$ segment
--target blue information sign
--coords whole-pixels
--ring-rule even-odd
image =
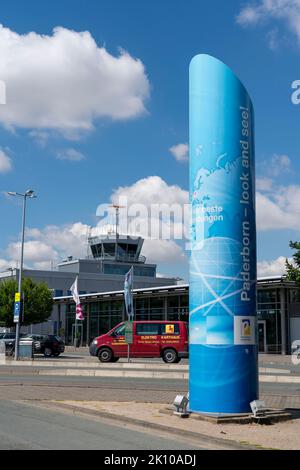
[[[21,302],[15,302],[14,307],[14,323],[18,323],[19,322],[20,312],[20,308]]]

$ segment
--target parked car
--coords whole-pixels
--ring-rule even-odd
[[[14,333],[1,333],[0,336],[0,340],[3,341],[4,341],[6,350],[9,355],[13,354],[14,349],[15,345],[15,340],[16,334]]]
[[[30,339],[34,341],[34,354],[44,354],[45,357],[56,356],[56,357],[63,353],[65,349],[65,344],[63,340],[59,336],[53,335],[45,335],[29,334],[22,338],[23,340]]]
[[[178,321],[133,321],[133,344],[130,345],[130,357],[135,358],[161,357],[167,363],[178,363],[184,357],[188,357],[188,326],[186,322]],[[97,356],[101,362],[115,362],[121,357],[126,357],[128,352],[128,346],[125,340],[125,323],[123,322],[105,334],[98,337],[93,340],[90,346],[90,355]]]

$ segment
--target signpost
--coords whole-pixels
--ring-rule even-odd
[[[133,303],[133,268],[132,266],[125,276],[124,287],[124,294],[126,311],[128,319],[125,325],[125,341],[128,345],[128,364],[130,361],[130,346],[133,342],[133,320],[134,316]]]
[[[19,323],[20,319],[21,305],[21,294],[19,293],[15,293],[14,313],[14,323]]]
[[[125,324],[125,342],[127,343],[128,347],[128,364],[130,361],[130,345],[133,344],[133,322],[129,320]]]

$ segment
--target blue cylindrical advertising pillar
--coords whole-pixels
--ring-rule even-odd
[[[256,317],[256,237],[255,214],[255,173],[254,162],[253,107],[247,91],[230,69],[220,61],[208,55],[196,55],[190,63],[190,194],[191,216],[190,296],[190,410],[195,412],[225,414],[250,412],[250,402],[258,398],[258,373]]]

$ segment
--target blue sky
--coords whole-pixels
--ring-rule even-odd
[[[0,80],[7,82],[7,105],[0,105],[0,191],[35,189],[39,199],[30,202],[26,254],[27,266],[46,267],[68,254],[82,255],[87,225],[94,226],[98,223],[95,215],[98,204],[110,201],[115,191],[120,187],[135,200],[150,201],[153,196],[153,187],[160,190],[162,203],[166,192],[171,202],[182,201],[188,188],[188,162],[177,160],[169,149],[188,142],[188,68],[191,58],[198,53],[212,54],[228,64],[244,83],[252,98],[255,110],[258,206],[258,255],[260,274],[276,274],[282,270],[284,257],[291,255],[287,242],[299,239],[300,215],[299,151],[300,107],[291,103],[291,83],[300,78],[299,66],[300,48],[300,2],[296,0],[247,1],[148,0],[66,0],[49,2],[12,0],[1,5],[0,22],[3,26],[0,35]],[[8,199],[1,193],[0,269],[16,264],[20,224],[20,203],[16,200]],[[145,248],[150,261],[157,262],[161,273],[183,276],[187,274],[187,260],[179,245],[148,242]],[[12,91],[18,98],[6,116]],[[67,87],[72,73],[77,84],[74,89]],[[96,64],[98,48],[102,51],[102,63]],[[57,27],[65,28],[57,33],[54,42],[53,31]],[[56,102],[67,104],[57,110]],[[78,32],[90,32],[84,39]],[[43,81],[43,87],[35,86],[39,79]],[[129,99],[122,103],[125,93]],[[97,72],[101,80],[95,82]],[[41,98],[44,105],[39,109]]]

